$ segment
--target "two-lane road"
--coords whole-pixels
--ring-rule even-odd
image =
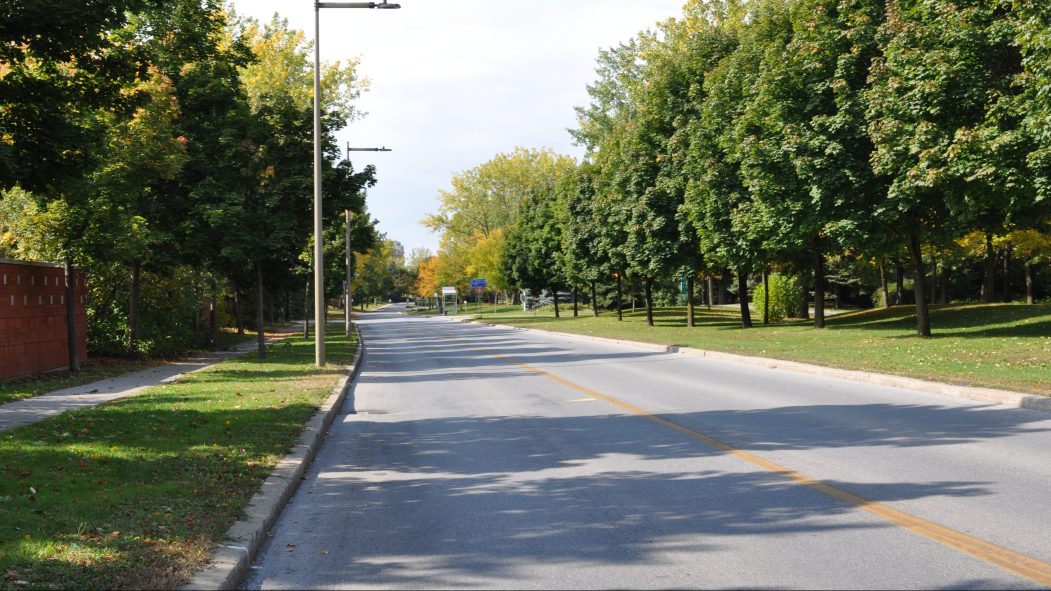
[[[913,392],[629,347],[398,314],[394,311],[366,316],[360,323],[366,344],[364,367],[341,416],[245,582],[247,588],[773,588],[1039,588],[1051,584],[1051,415]]]

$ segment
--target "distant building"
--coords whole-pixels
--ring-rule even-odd
[[[392,255],[395,261],[400,265],[404,265],[405,261],[405,249],[402,243],[393,239],[391,242],[392,251]]]

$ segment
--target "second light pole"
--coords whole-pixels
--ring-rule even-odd
[[[352,288],[351,283],[353,275],[353,258],[351,242],[351,210],[345,209],[345,244],[346,252],[345,256],[346,272],[346,278],[344,290],[345,320],[345,333],[348,338],[351,334],[351,323],[350,318],[352,307]],[[350,153],[356,151],[381,152],[388,152],[393,151],[385,147],[377,148],[351,148],[348,142],[347,149],[347,160],[350,161]]]
[[[399,9],[401,5],[384,2],[315,2],[315,49],[314,82],[313,124],[314,136],[314,197],[313,201],[314,217],[314,265],[315,285],[316,365],[322,368],[325,364],[325,322],[326,310],[325,305],[322,224],[322,163],[320,107],[321,103],[319,17],[321,8]]]

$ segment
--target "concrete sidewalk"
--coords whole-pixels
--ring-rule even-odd
[[[175,381],[190,373],[202,370],[228,359],[255,351],[257,345],[254,340],[223,351],[205,352],[147,369],[91,383],[55,391],[35,397],[0,405],[0,432],[55,416],[69,410],[93,406],[135,395],[152,386]],[[282,339],[267,339],[267,345]]]

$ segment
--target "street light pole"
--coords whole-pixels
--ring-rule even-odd
[[[337,8],[398,9],[401,5],[384,2],[315,2],[315,52],[314,75],[313,125],[314,137],[314,231],[315,327],[316,343],[315,350],[317,367],[323,367],[326,361],[325,350],[325,313],[322,223],[322,169],[320,104],[321,100],[320,67],[320,50],[319,25],[321,8]]]
[[[351,322],[352,300],[351,296],[352,286],[351,287],[353,269],[352,260],[351,233],[351,213],[349,209],[345,209],[345,219],[346,227],[345,232],[346,254],[346,275],[344,301],[345,311],[345,335],[349,337],[351,333]]]
[[[353,272],[352,260],[353,260],[351,241],[351,213],[348,208],[345,212],[345,224],[346,276],[344,297],[345,307],[345,335],[349,337],[351,333],[351,323],[350,318],[352,307],[352,288],[351,283]],[[350,160],[350,152],[358,151],[367,152],[389,152],[393,150],[385,147],[375,148],[351,148],[348,141],[347,148],[347,159]]]

